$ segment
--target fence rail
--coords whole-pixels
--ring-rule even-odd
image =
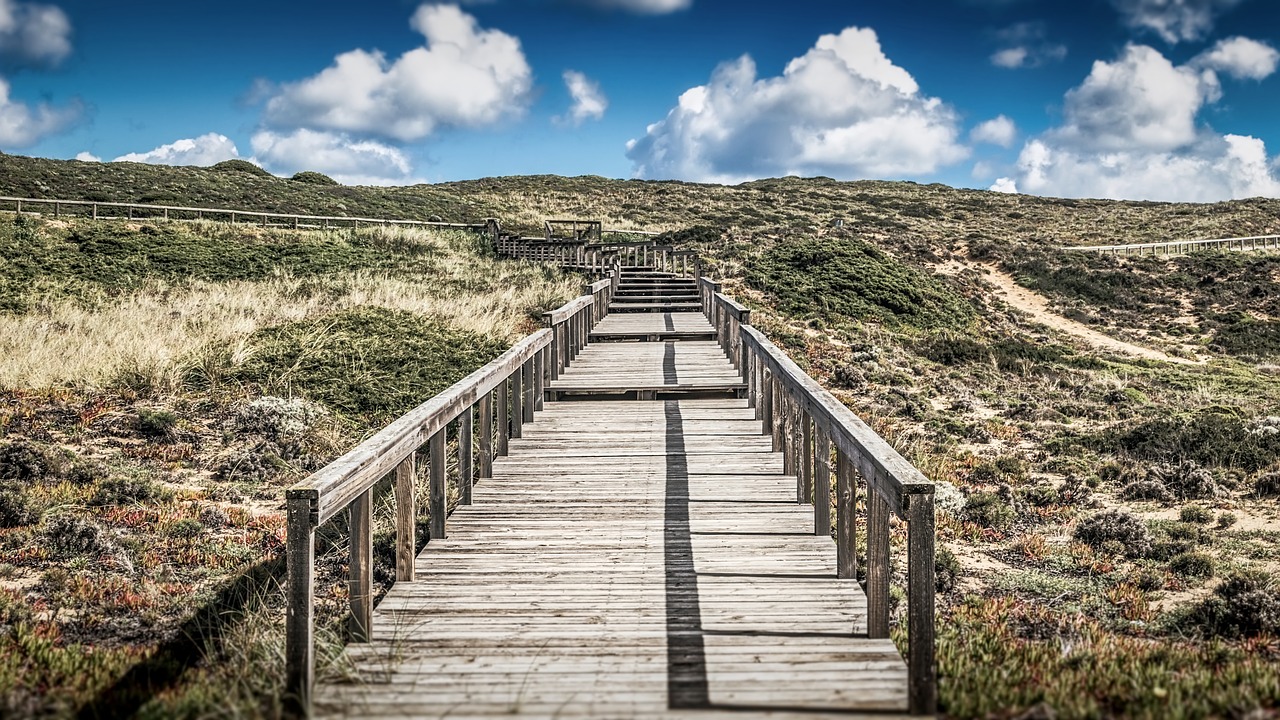
[[[1175,241],[1156,243],[1146,243],[1115,245],[1083,246],[1066,246],[1059,248],[1064,251],[1108,253],[1114,255],[1153,255],[1181,255],[1200,250],[1254,251],[1265,250],[1280,250],[1280,235],[1264,235],[1247,237]]]
[[[431,221],[344,216],[326,216],[286,213],[132,203],[10,197],[0,196],[0,205],[12,204],[15,213],[32,212],[31,207],[51,208],[55,217],[72,216],[96,219],[147,219],[186,220],[220,219],[230,222],[253,222],[258,224],[307,229],[370,226],[412,226],[463,229],[492,232],[497,223],[491,219],[481,223],[456,223]],[[122,211],[124,214],[104,215],[103,210]]]
[[[286,698],[292,715],[309,716],[314,677],[314,599],[315,532],[320,525],[345,511],[349,511],[349,593],[351,642],[368,642],[372,623],[372,537],[374,488],[384,477],[394,476],[396,582],[414,580],[417,456],[425,445],[429,464],[429,538],[446,537],[448,478],[446,473],[447,431],[456,429],[459,502],[470,505],[473,483],[492,476],[493,458],[507,455],[510,438],[521,438],[523,426],[542,408],[545,383],[559,375],[585,345],[590,330],[607,306],[614,287],[611,279],[588,286],[588,293],[545,315],[547,328],[528,336],[499,357],[400,418],[341,457],[286,491],[288,590],[286,629]]]
[[[837,572],[840,578],[857,577],[856,528],[857,485],[854,471],[865,481],[868,635],[873,638],[889,638],[890,512],[908,523],[907,580],[909,701],[912,714],[931,714],[936,711],[935,630],[935,543],[934,484],[847,407],[820,385],[750,323],[750,310],[720,292],[720,284],[708,278],[698,279],[702,308],[717,331],[718,341],[748,382],[748,404],[755,409],[763,433],[772,435],[773,449],[783,453],[784,474],[797,476],[797,501],[814,505],[814,534],[829,535],[831,528],[829,493],[835,468]]]

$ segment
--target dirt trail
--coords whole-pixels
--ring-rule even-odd
[[[1094,348],[1119,354],[1181,364],[1197,364],[1196,361],[1172,356],[1160,351],[1126,342],[1105,334],[1079,322],[1067,318],[1053,311],[1044,297],[1017,284],[1014,278],[1002,272],[994,265],[953,260],[943,265],[936,266],[935,270],[942,274],[955,275],[966,269],[978,270],[994,287],[996,296],[1016,309],[1029,315],[1036,322],[1078,338]]]

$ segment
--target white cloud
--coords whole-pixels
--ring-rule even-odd
[[[990,186],[989,190],[1004,193],[1015,194],[1019,193],[1016,183],[1013,179],[1006,177],[1000,177]]]
[[[580,3],[606,10],[622,10],[639,14],[665,14],[686,9],[692,6],[693,0],[576,0]]]
[[[356,49],[337,56],[332,66],[305,80],[285,85],[266,103],[266,123],[277,127],[337,131],[381,136],[400,141],[421,140],[441,126],[471,127],[489,124],[522,113],[528,102],[533,76],[518,39],[499,30],[481,30],[475,18],[454,5],[424,5],[418,8],[409,24],[426,38],[426,45],[410,50],[391,63],[381,52]]]
[[[563,78],[572,99],[572,104],[566,116],[559,118],[559,121],[579,125],[587,119],[593,119],[598,120],[602,118],[608,106],[608,101],[597,83],[580,72],[572,70],[566,70],[563,74]]]
[[[1192,41],[1204,38],[1211,31],[1218,16],[1236,6],[1242,0],[1111,0],[1129,26],[1154,32],[1167,43],[1174,44],[1180,41]]]
[[[1193,201],[1204,202],[1252,196],[1280,196],[1280,183],[1262,140],[1252,137],[1217,133],[1197,120],[1202,109],[1223,96],[1216,69],[1244,74],[1262,71],[1255,54],[1230,51],[1215,59],[1196,58],[1179,67],[1149,46],[1129,45],[1115,62],[1096,62],[1084,83],[1066,93],[1063,125],[1028,141],[1019,154],[1016,186],[1024,192],[1077,197]]]
[[[62,108],[55,108],[46,103],[40,103],[34,106],[10,98],[10,84],[4,78],[0,78],[0,147],[13,148],[22,148],[29,147],[45,137],[61,132],[77,122],[83,116],[83,107],[78,101]]]
[[[302,129],[286,134],[261,130],[252,137],[251,144],[256,157],[269,169],[281,175],[288,175],[307,170],[324,173],[345,184],[356,185],[390,185],[411,183],[411,162],[401,150],[378,142],[354,139],[346,134],[314,131]]]
[[[1244,37],[1233,37],[1221,40],[1211,49],[1200,54],[1192,61],[1193,65],[1223,72],[1237,79],[1262,80],[1275,72],[1280,61],[1280,53],[1267,44]]]
[[[923,175],[965,158],[969,151],[957,142],[958,121],[954,112],[938,99],[920,95],[917,83],[906,70],[893,64],[884,54],[874,30],[851,27],[836,35],[823,35],[805,55],[790,61],[780,77],[758,79],[754,62],[748,55],[718,66],[707,84],[686,90],[666,118],[648,126],[646,136],[627,142],[627,156],[633,161],[636,176],[723,182],[790,174],[820,174],[843,178]]]
[[[1017,23],[999,31],[996,35],[1004,47],[989,58],[995,66],[1011,69],[1041,66],[1050,62],[1061,61],[1067,55],[1067,47],[1063,44],[1047,41],[1045,24],[1039,22]]]
[[[1017,132],[1015,123],[1005,115],[1001,114],[995,118],[986,121],[976,126],[970,133],[970,138],[975,142],[980,142],[992,144],[1007,148],[1011,146],[1016,138]]]
[[[184,166],[209,166],[225,160],[239,158],[238,149],[230,139],[218,133],[209,133],[195,138],[181,139],[169,144],[162,145],[152,150],[140,153],[131,153],[115,158],[113,162],[134,162],[163,165]]]
[[[102,162],[101,158],[87,151],[83,151],[76,154],[74,158],[75,160],[83,162]]]
[[[0,61],[7,65],[21,67],[54,67],[71,53],[71,24],[65,13],[57,7],[49,5],[20,2],[13,0],[0,0]]]

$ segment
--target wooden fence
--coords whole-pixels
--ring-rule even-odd
[[[546,315],[548,327],[525,338],[499,357],[400,418],[346,454],[286,491],[288,590],[286,641],[286,699],[291,714],[309,715],[314,676],[314,599],[315,529],[344,511],[350,512],[349,631],[353,642],[367,642],[372,622],[372,536],[373,488],[384,478],[394,476],[396,582],[414,580],[417,457],[425,445],[429,464],[429,492],[430,538],[445,538],[447,513],[446,434],[450,427],[456,428],[460,503],[470,504],[473,482],[492,476],[493,457],[507,455],[509,437],[521,438],[523,423],[530,422],[543,403],[544,388],[586,344],[588,333],[607,308],[614,286],[607,280],[591,285],[587,294]]]
[[[541,238],[522,238],[499,234],[494,236],[495,252],[502,257],[552,263],[602,276],[615,264],[621,267],[645,267],[686,276],[697,277],[702,272],[696,251],[678,251],[672,246],[650,241],[600,243],[566,240],[548,240]]]
[[[496,235],[497,225],[495,220],[489,219],[482,223],[456,223],[429,221],[338,216],[324,216],[254,211],[129,203],[52,199],[18,198],[0,196],[0,205],[7,206],[11,204],[15,213],[34,213],[39,209],[56,217],[84,217],[94,219],[218,220],[235,223],[239,222],[300,229],[321,229],[369,226],[401,226],[463,229],[488,232]]]
[[[1133,256],[1150,255],[1181,255],[1199,251],[1213,250],[1234,251],[1255,251],[1280,250],[1280,235],[1265,235],[1260,236],[1233,238],[1176,241],[1157,243],[1140,243],[1136,244],[1060,247],[1064,251],[1105,253],[1115,255]]]
[[[889,638],[890,512],[908,523],[907,568],[908,663],[910,710],[916,714],[934,714],[937,698],[935,663],[935,540],[934,485],[870,427],[806,373],[750,323],[750,310],[720,292],[720,284],[708,278],[699,278],[701,306],[717,332],[718,341],[748,383],[748,404],[755,409],[764,433],[772,436],[773,450],[783,452],[784,474],[797,476],[797,501],[814,505],[814,534],[829,535],[831,526],[829,494],[833,467],[835,476],[837,571],[840,578],[856,577],[855,524],[858,488],[855,470],[865,483],[868,632],[871,638]]]

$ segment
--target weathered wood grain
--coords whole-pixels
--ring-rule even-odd
[[[746,717],[824,717],[856,712],[859,717],[903,717],[908,708],[906,666],[890,640],[867,638],[865,597],[856,583],[837,578],[831,537],[814,535],[810,507],[796,504],[796,477],[782,474],[782,462],[744,399],[655,401],[549,403],[474,491],[474,504],[455,510],[447,539],[431,541],[417,559],[417,582],[395,584],[374,613],[373,642],[345,650],[356,681],[327,680],[316,687],[316,713],[323,717]]]

